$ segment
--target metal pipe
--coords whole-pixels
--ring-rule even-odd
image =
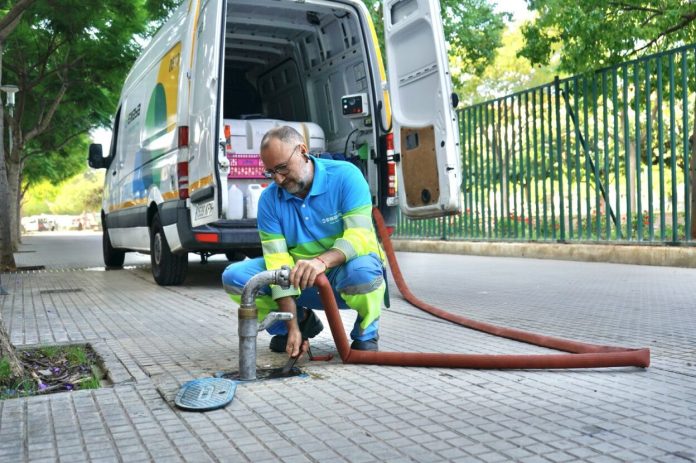
[[[242,293],[241,302],[238,312],[239,359],[239,379],[243,381],[252,381],[256,379],[256,339],[259,328],[258,321],[258,312],[255,302],[255,297],[262,288],[273,283],[287,289],[290,285],[289,280],[290,268],[285,266],[281,269],[261,272],[250,279],[244,287]],[[289,317],[280,315],[273,318],[279,319],[284,318],[289,319],[293,316]]]

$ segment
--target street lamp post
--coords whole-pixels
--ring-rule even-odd
[[[13,113],[15,102],[15,95],[19,90],[18,86],[12,85],[0,85],[0,91],[7,93],[7,106],[9,113],[11,119],[13,117]],[[13,136],[11,128],[8,132],[8,143],[9,153],[12,154],[13,144]],[[0,274],[0,295],[8,295],[8,292],[2,287],[1,276]],[[9,240],[11,236],[5,236],[4,239]],[[0,99],[0,105],[2,104],[1,97]],[[4,149],[1,146],[0,149]]]

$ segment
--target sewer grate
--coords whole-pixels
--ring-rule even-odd
[[[185,383],[179,391],[175,399],[175,404],[180,408],[191,411],[205,411],[212,410],[224,407],[232,401],[237,387],[237,383],[231,380],[222,378],[202,378]]]
[[[49,289],[39,290],[40,295],[41,294],[51,294],[68,293],[80,292],[84,291],[80,288],[62,288],[60,289]]]

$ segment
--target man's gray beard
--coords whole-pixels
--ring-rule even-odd
[[[291,189],[286,188],[287,192],[293,195],[296,195],[304,193],[308,193],[309,187],[308,189],[307,184],[305,181],[301,180],[294,183],[294,187]]]

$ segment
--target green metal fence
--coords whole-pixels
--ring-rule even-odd
[[[459,215],[438,219],[416,220],[401,216],[394,236],[403,238],[595,242],[599,241],[696,245],[695,196],[696,175],[694,158],[696,94],[696,43],[666,52],[645,57],[586,75],[575,76],[459,110],[463,174],[462,190],[463,212]]]

